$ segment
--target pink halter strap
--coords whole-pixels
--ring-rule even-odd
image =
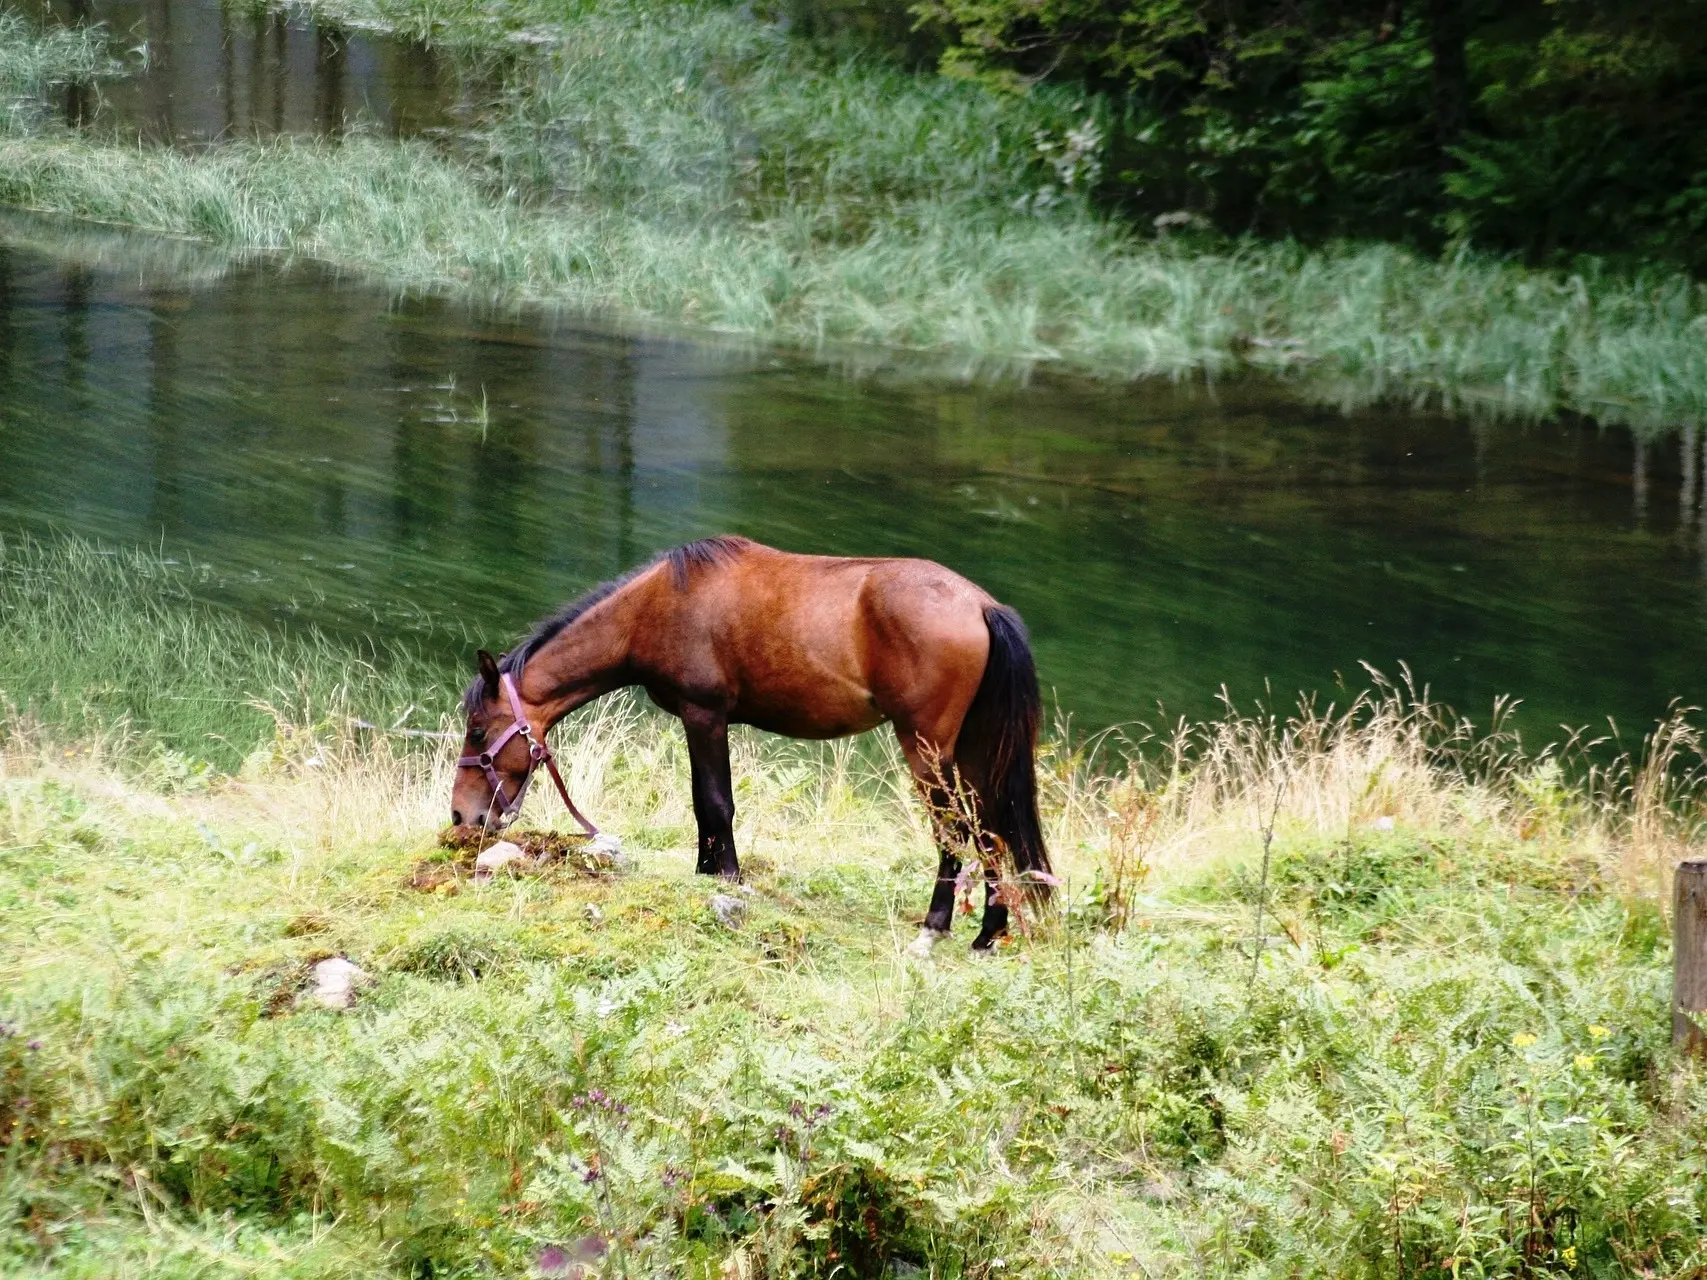
[[[536,768],[541,762],[545,764],[567,809],[589,836],[598,836],[598,828],[580,812],[570,797],[553,754],[543,736],[535,739],[510,672],[500,674],[499,684],[509,703],[513,716],[512,724],[478,755],[460,757],[457,762],[458,768],[479,768],[483,770],[492,789],[499,816],[508,821],[518,815]],[[495,759],[512,738],[519,735],[528,743],[529,766],[514,796],[506,800],[504,793],[503,779],[494,766]]]

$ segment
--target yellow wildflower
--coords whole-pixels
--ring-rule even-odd
[[[1597,1041],[1603,1040],[1607,1038],[1612,1034],[1609,1028],[1598,1024],[1594,1024],[1589,1026],[1588,1030],[1591,1038]]]
[[[1595,1056],[1590,1054],[1577,1054],[1574,1059],[1575,1066],[1580,1070],[1586,1071],[1592,1069],[1596,1062]]]
[[[1567,1269],[1574,1269],[1576,1262],[1576,1251],[1575,1246],[1567,1246],[1560,1252],[1561,1260]]]
[[[1526,1032],[1521,1032],[1514,1035],[1511,1042],[1515,1048],[1525,1048],[1536,1044],[1539,1039],[1536,1035]]]

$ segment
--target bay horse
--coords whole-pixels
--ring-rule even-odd
[[[1033,894],[1044,896],[1053,880],[1037,814],[1034,757],[1041,707],[1033,658],[1020,616],[965,578],[931,561],[903,558],[848,558],[786,553],[741,537],[719,536],[688,543],[581,597],[544,622],[501,660],[480,649],[477,676],[463,697],[468,729],[452,795],[452,822],[495,826],[517,813],[535,765],[543,759],[557,776],[544,735],[569,712],[613,690],[639,685],[656,705],[683,721],[689,753],[700,873],[739,877],[727,727],[734,722],[801,739],[832,739],[891,724],[931,818],[941,860],[916,950],[926,951],[950,930],[961,852],[975,849],[986,873],[985,907],[974,950],[988,949],[1008,925],[1008,906],[996,883],[997,857],[1004,849]]]

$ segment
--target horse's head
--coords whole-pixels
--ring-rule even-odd
[[[510,815],[531,773],[530,740],[524,733],[514,731],[517,722],[514,705],[503,693],[498,661],[484,649],[478,651],[478,675],[465,693],[466,732],[452,790],[452,824],[498,825]]]

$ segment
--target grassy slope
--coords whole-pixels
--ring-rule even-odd
[[[0,142],[0,202],[202,237],[239,249],[282,249],[370,268],[403,282],[482,288],[805,344],[839,339],[960,352],[991,361],[1042,360],[1113,376],[1223,369],[1241,362],[1281,370],[1310,369],[1345,396],[1432,396],[1539,414],[1564,406],[1637,422],[1679,421],[1707,410],[1702,292],[1684,278],[1539,273],[1471,257],[1438,264],[1386,246],[1347,246],[1310,253],[1279,245],[1204,251],[1139,239],[1089,213],[1062,181],[1085,173],[1062,160],[1068,134],[1097,107],[1042,90],[1027,99],[811,52],[772,29],[716,6],[607,5],[571,14],[545,2],[494,7],[401,0],[327,1],[319,6],[346,20],[384,23],[467,50],[505,47],[508,32],[526,31],[540,60],[524,64],[475,157],[366,139],[349,145],[232,145],[194,156],[96,143],[47,129],[14,127]],[[1044,212],[1020,212],[1046,190],[1056,199]]]
[[[186,601],[163,569],[67,546],[7,548],[0,590],[0,687],[28,708],[8,715],[0,789],[0,1269],[10,1275],[528,1275],[547,1246],[609,1240],[612,1274],[789,1275],[899,1261],[942,1275],[1410,1274],[1450,1263],[1492,1274],[1690,1274],[1707,1224],[1707,1079],[1668,1060],[1666,922],[1631,876],[1678,851],[1661,813],[1600,805],[1547,766],[1483,751],[1421,749],[1451,733],[1398,705],[1297,736],[1253,720],[1207,726],[1182,757],[1118,778],[1051,750],[1046,817],[1075,909],[985,962],[965,955],[966,929],[923,968],[902,960],[933,861],[890,754],[739,742],[740,831],[754,891],[738,932],[719,925],[692,867],[683,749],[668,725],[618,704],[564,735],[573,789],[639,856],[638,870],[610,880],[559,873],[421,892],[408,883],[431,846],[449,784],[442,753],[349,730],[346,708],[409,696],[446,706],[445,677],[423,669],[366,677],[328,648],[286,653],[306,676],[302,701],[244,729],[220,709],[264,688],[288,645]],[[289,998],[315,957],[349,954],[379,979],[353,1015],[291,1010]],[[1253,823],[1283,775],[1270,949],[1251,967]],[[44,657],[81,680],[120,650],[132,656],[73,735],[55,727],[53,694],[27,682]],[[162,732],[185,754],[239,730],[240,777],[158,766]],[[105,617],[100,627],[17,609],[21,585],[50,579]],[[1111,874],[1138,853],[1154,868],[1122,932],[1110,926]],[[229,659],[184,686],[198,709],[161,720],[128,692],[189,682],[216,649]],[[174,646],[141,644],[164,610],[181,620]]]

